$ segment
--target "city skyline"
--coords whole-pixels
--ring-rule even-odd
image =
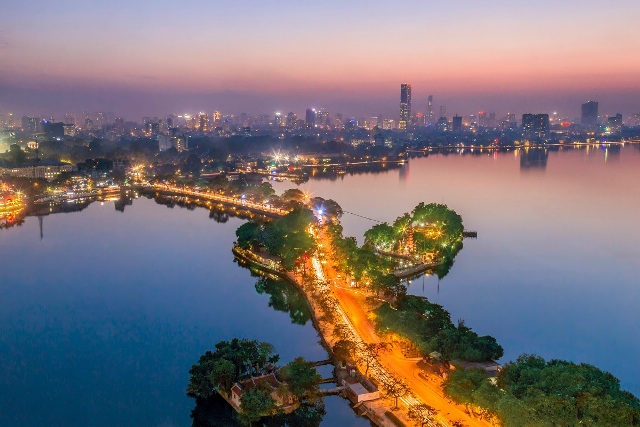
[[[120,1],[99,5],[84,5],[62,0],[52,10],[39,0],[6,4],[0,26],[0,56],[2,63],[0,109],[21,114],[63,114],[70,111],[116,111],[129,117],[191,111],[225,110],[231,113],[303,112],[310,106],[362,117],[373,114],[397,117],[397,87],[402,82],[412,83],[412,111],[426,112],[428,95],[434,95],[434,109],[446,104],[451,115],[488,111],[521,113],[559,110],[568,117],[580,117],[580,104],[598,98],[602,114],[636,114],[640,107],[640,61],[632,54],[639,31],[632,23],[640,8],[636,2],[622,1],[615,4],[569,1],[556,4],[547,0],[526,6],[503,1],[486,4],[467,4],[463,10],[456,5],[407,2],[392,8],[378,1],[365,6],[332,2],[299,8],[293,2],[226,4],[193,1],[182,4],[126,4]]]

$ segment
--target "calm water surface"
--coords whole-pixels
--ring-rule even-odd
[[[285,362],[298,355],[318,361],[326,356],[310,323],[293,325],[289,314],[269,307],[269,295],[256,293],[256,278],[235,264],[230,250],[239,218],[222,225],[209,219],[206,210],[170,209],[140,198],[120,214],[111,203],[93,205],[81,212],[44,217],[44,239],[40,241],[38,219],[29,217],[23,226],[0,231],[0,425],[189,425],[193,401],[184,395],[190,366],[218,340],[240,336],[272,342]],[[449,275],[439,282],[433,276],[413,281],[409,292],[429,297],[482,334],[493,334],[505,348],[504,362],[524,352],[594,364],[620,377],[623,387],[640,395],[640,373],[637,363],[640,352],[640,279],[640,228],[637,223],[640,206],[640,151],[635,145],[617,151],[596,149],[526,155],[520,153],[474,156],[440,155],[414,159],[402,169],[379,174],[347,175],[336,180],[311,181],[300,186],[318,196],[335,199],[347,211],[389,222],[421,201],[446,203],[462,215],[467,229],[479,232],[479,239],[466,241]],[[344,400],[329,397],[323,425],[365,426],[368,422],[356,418]],[[346,213],[343,218],[346,233],[360,237],[374,223]],[[277,190],[294,186],[281,182]]]
[[[146,199],[139,199],[123,213],[115,211],[113,203],[95,203],[80,213],[58,214],[44,218],[44,239],[40,241],[38,218],[28,218],[24,226],[0,231],[0,332],[0,426],[54,425],[59,426],[190,426],[190,412],[195,403],[184,394],[191,365],[219,340],[243,337],[271,342],[285,363],[300,355],[310,360],[324,360],[326,355],[311,324],[293,324],[288,313],[277,311],[269,306],[270,296],[256,292],[256,278],[233,262],[231,248],[240,219],[221,224],[209,219],[207,210],[169,209]],[[332,397],[325,400],[327,413],[322,425],[369,426],[365,420],[357,418],[344,399]]]
[[[462,215],[466,229],[478,231],[478,240],[466,240],[449,275],[439,282],[436,277],[413,280],[409,293],[426,296],[449,310],[454,321],[461,318],[479,333],[494,335],[505,349],[504,361],[512,360],[522,353],[534,353],[547,358],[560,358],[593,364],[616,375],[625,389],[640,395],[640,268],[640,150],[637,144],[619,149],[592,148],[588,150],[471,155],[436,155],[412,160],[400,170],[380,174],[344,175],[336,180],[311,181],[300,186],[314,195],[334,199],[347,211],[384,221],[392,221],[421,201],[445,203]],[[375,223],[346,213],[342,219],[346,234],[356,236],[362,243],[362,234]]]

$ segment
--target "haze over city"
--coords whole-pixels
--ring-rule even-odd
[[[523,4],[510,1],[476,2],[345,2],[332,1],[309,4],[289,1],[275,3],[258,1],[234,2],[204,1],[140,3],[117,1],[105,2],[5,1],[0,19],[0,110],[43,116],[85,110],[113,111],[137,119],[144,115],[219,110],[233,114],[252,114],[295,111],[299,115],[308,107],[320,107],[349,114],[397,116],[399,83],[412,83],[414,111],[425,110],[427,95],[433,94],[435,106],[446,105],[450,113],[468,114],[485,110],[514,113],[559,111],[566,117],[578,117],[580,104],[590,99],[599,99],[602,114],[635,114],[640,93],[640,60],[635,51],[640,32],[634,20],[640,15],[640,2],[629,0],[610,2],[545,0]]]

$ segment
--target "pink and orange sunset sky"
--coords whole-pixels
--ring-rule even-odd
[[[42,115],[88,110],[113,111],[135,119],[143,115],[220,110],[227,113],[267,113],[292,111],[303,115],[305,107],[320,107],[354,116],[381,114],[391,117],[397,115],[400,82],[412,83],[414,112],[426,109],[426,96],[433,94],[435,108],[446,104],[448,113],[470,114],[481,110],[513,113],[558,111],[565,117],[577,117],[581,103],[592,98],[600,101],[602,114],[640,113],[640,25],[640,2],[636,0],[594,1],[590,0],[470,1],[266,1],[62,1],[7,0],[0,9],[0,111]]]

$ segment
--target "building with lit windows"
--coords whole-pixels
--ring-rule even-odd
[[[549,136],[550,129],[550,125],[549,114],[522,114],[522,131],[523,137],[535,137],[544,138]]]
[[[453,116],[452,121],[452,131],[456,132],[461,131],[462,131],[462,116],[460,116],[456,114],[456,115]]]
[[[305,121],[306,127],[310,128],[314,128],[316,124],[316,113],[315,109],[306,108],[305,119]]]
[[[63,172],[70,172],[74,170],[74,166],[68,163],[49,161],[44,160],[39,162],[16,165],[0,164],[0,176],[16,178],[28,178],[32,179],[43,178],[48,180],[52,180],[56,178]]]
[[[435,122],[435,114],[433,110],[433,96],[429,94],[427,104],[427,108],[426,123],[427,125],[436,123]]]
[[[205,133],[209,132],[210,128],[209,120],[208,115],[207,113],[200,112],[198,115],[198,122],[197,126],[199,131]]]
[[[411,84],[401,84],[400,106],[399,129],[405,129],[410,122],[411,118]]]
[[[585,126],[595,126],[598,122],[598,101],[589,101],[581,105],[581,124]]]
[[[295,113],[291,112],[289,112],[286,119],[286,124],[287,128],[292,129],[296,127],[297,121],[297,116]]]

